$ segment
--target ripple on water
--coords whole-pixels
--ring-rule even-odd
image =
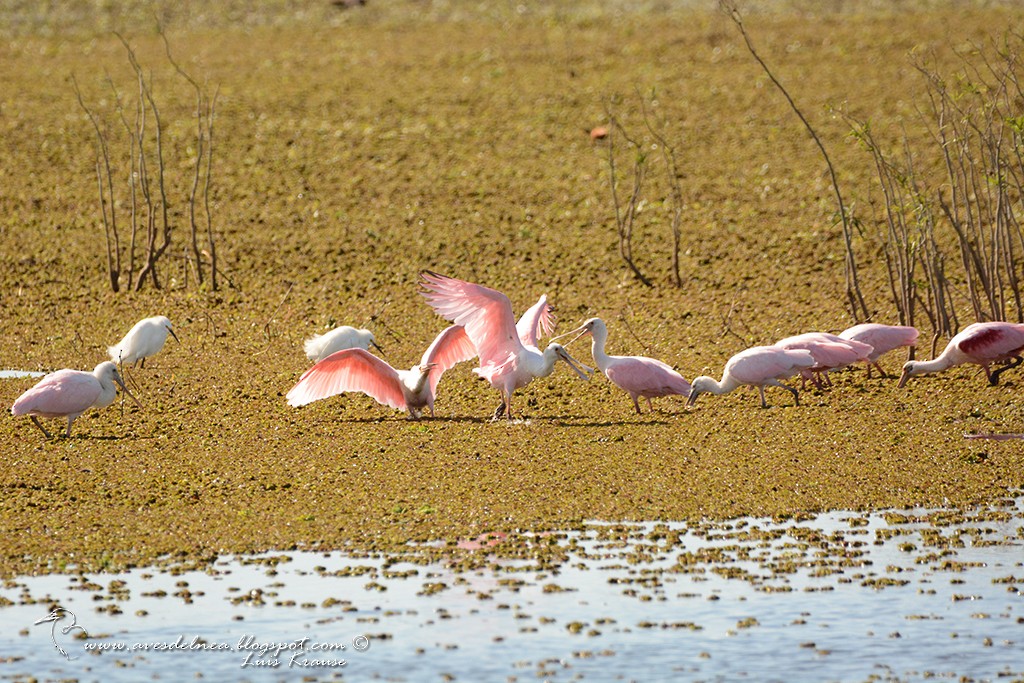
[[[579,680],[732,680],[736,678],[798,680],[914,679],[933,676],[993,679],[1024,673],[1024,499],[1008,499],[1000,505],[970,511],[920,510],[828,514],[790,519],[744,519],[723,523],[584,524],[578,531],[525,535],[490,534],[429,547],[414,547],[404,556],[348,556],[341,553],[294,552],[221,559],[208,566],[140,569],[114,575],[58,575],[8,580],[0,590],[0,678],[37,676],[120,681],[164,678],[171,666],[177,677],[255,680],[292,680],[298,675],[413,681],[436,679],[484,681],[549,677]],[[33,625],[58,605],[71,611],[89,639],[74,639],[69,620]],[[74,658],[66,660],[55,648],[50,634]]]

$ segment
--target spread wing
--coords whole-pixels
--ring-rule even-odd
[[[289,405],[298,406],[345,392],[355,391],[365,393],[381,403],[399,410],[406,409],[406,402],[398,372],[384,361],[362,349],[354,348],[338,351],[318,362],[305,372],[294,387],[286,395]]]
[[[436,387],[443,373],[458,363],[471,359],[477,355],[476,348],[467,334],[464,328],[458,325],[452,325],[441,332],[427,349],[422,358],[421,365],[434,364],[435,368],[431,369],[429,378],[432,395],[436,395]]]
[[[547,303],[546,295],[542,295],[536,304],[527,310],[519,320],[516,326],[518,336],[523,346],[538,346],[538,340],[541,331],[545,335],[550,335],[554,330],[556,321],[553,312],[553,306]]]
[[[462,326],[475,347],[482,366],[490,364],[500,365],[517,356],[523,347],[518,335],[509,299],[500,292],[480,285],[428,272],[421,274],[426,291],[423,293],[429,304],[438,314],[456,324]]]

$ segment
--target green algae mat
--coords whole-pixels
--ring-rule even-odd
[[[964,433],[1021,431],[1023,374],[1011,369],[994,388],[973,365],[913,380],[904,389],[859,367],[834,374],[830,390],[802,390],[799,408],[786,391],[768,389],[768,410],[751,390],[704,398],[689,412],[681,398],[656,399],[654,413],[634,414],[630,398],[599,375],[584,383],[564,368],[516,393],[524,420],[490,422],[499,395],[462,364],[444,375],[433,419],[414,422],[360,394],[347,394],[293,410],[283,396],[307,367],[302,340],[340,324],[370,328],[395,367],[409,368],[444,325],[420,296],[419,273],[426,269],[485,284],[508,294],[518,315],[546,292],[565,331],[594,315],[609,323],[609,353],[657,356],[687,377],[717,375],[734,352],[805,331],[840,331],[855,322],[845,307],[842,240],[826,168],[816,147],[723,15],[685,7],[583,4],[573,9],[405,4],[337,9],[328,3],[249,10],[228,3],[207,15],[167,7],[159,17],[177,62],[217,99],[209,203],[222,279],[217,290],[196,286],[189,236],[188,200],[195,156],[195,92],[170,65],[152,13],[129,3],[121,13],[72,2],[62,14],[31,16],[5,2],[0,51],[0,366],[19,370],[92,369],[138,319],[166,314],[181,339],[127,374],[143,408],[120,402],[76,420],[73,438],[48,442],[26,418],[0,420],[0,575],[212,559],[220,554],[296,549],[399,551],[411,541],[457,540],[491,532],[577,528],[588,520],[687,520],[991,502],[1024,485],[1021,441],[966,441]],[[1012,17],[998,9],[963,10],[938,3],[895,13],[871,6],[855,13],[796,3],[745,19],[761,51],[828,146],[846,192],[871,206],[872,160],[850,140],[837,106],[874,121],[882,135],[928,137],[917,113],[925,88],[907,55],[915,49],[955,68],[954,50],[991,39]],[[109,136],[112,156],[129,154],[125,130],[134,126],[136,77],[114,28],[131,44],[161,106],[172,244],[157,266],[161,288],[111,292],[97,186],[95,132],[75,96],[71,76]],[[620,257],[606,141],[590,137],[612,112],[647,150],[649,178],[634,226],[633,259],[654,287],[638,281]],[[896,323],[877,221],[866,219],[856,242],[864,293],[877,322]],[[679,257],[682,287],[672,281],[672,210],[662,157],[644,124],[641,104],[675,151],[682,197]],[[126,166],[113,174],[123,231],[131,203]],[[36,379],[0,379],[0,401],[6,409]],[[632,184],[632,161],[618,166],[620,195]],[[906,357],[895,352],[881,361],[892,374]],[[573,355],[590,364],[588,348],[577,342]]]

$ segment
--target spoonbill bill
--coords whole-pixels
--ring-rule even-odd
[[[605,347],[608,335],[607,326],[603,320],[595,317],[587,320],[579,327],[558,337],[576,334],[566,345],[587,334],[592,336],[592,354],[596,365],[611,382],[628,393],[632,400],[637,414],[642,413],[637,399],[644,396],[651,411],[654,411],[650,398],[671,395],[689,396],[692,386],[671,367],[663,362],[652,358],[639,356],[614,356],[606,354]]]
[[[557,361],[562,360],[584,380],[590,380],[587,373],[593,370],[576,362],[560,344],[552,343],[542,352],[536,345],[522,342],[516,325],[510,300],[502,293],[484,286],[430,272],[421,274],[424,289],[423,293],[429,304],[438,314],[457,325],[462,325],[476,349],[481,364],[473,372],[487,380],[501,395],[502,402],[491,419],[499,419],[503,413],[512,420],[512,396],[515,390],[527,386],[534,378],[550,376]]]
[[[11,407],[11,413],[15,416],[28,415],[49,440],[53,438],[36,417],[68,419],[65,437],[70,437],[73,422],[89,408],[102,408],[111,404],[116,396],[116,385],[120,386],[126,395],[141,407],[140,403],[128,390],[118,372],[116,364],[110,361],[106,361],[96,366],[93,372],[64,369],[48,374],[35,385],[20,396]]]
[[[838,336],[843,339],[866,343],[874,349],[868,356],[868,378],[870,374],[872,365],[878,370],[884,378],[888,376],[878,362],[879,357],[890,351],[906,346],[915,346],[920,332],[912,326],[888,325],[873,323],[866,323],[853,326],[841,332]]]
[[[904,364],[898,387],[903,387],[910,377],[922,374],[937,372],[962,364],[969,363],[980,365],[985,371],[990,385],[997,385],[1001,373],[1011,368],[1019,366],[1024,360],[1021,355],[1024,350],[1024,324],[1005,322],[983,322],[972,324],[953,337],[939,356],[931,361],[909,361]],[[990,371],[991,364],[1007,360],[1013,361],[1009,364],[994,371]]]
[[[135,324],[120,342],[116,345],[108,348],[108,354],[112,361],[120,365],[135,364],[144,367],[145,358],[152,356],[162,349],[169,333],[177,341],[179,341],[172,328],[171,322],[166,316],[156,316],[144,319]]]
[[[392,366],[361,348],[344,349],[331,354],[308,369],[286,396],[289,404],[296,407],[344,392],[357,391],[367,394],[380,403],[399,410],[409,410],[408,419],[418,420],[426,406],[433,418],[436,387],[443,373],[458,363],[476,356],[475,348],[462,326],[454,325],[442,331],[425,352],[420,363],[407,370],[396,370]]]
[[[721,382],[709,376],[701,376],[694,379],[687,403],[687,407],[692,407],[701,393],[725,394],[742,385],[758,386],[762,408],[767,408],[764,392],[764,386],[774,386],[784,388],[793,394],[796,405],[800,405],[797,389],[784,384],[779,380],[786,379],[815,366],[816,362],[811,352],[805,349],[787,349],[776,346],[757,346],[742,351],[731,357],[725,365]]]
[[[366,329],[361,329],[348,326],[340,326],[320,335],[316,335],[306,340],[304,344],[304,351],[309,361],[318,362],[338,351],[353,348],[358,348],[368,351],[371,345],[383,354],[383,350],[376,342],[373,333]]]
[[[803,380],[811,379],[820,390],[823,383],[819,376],[825,377],[823,382],[831,384],[826,375],[830,370],[842,368],[857,362],[866,362],[873,349],[869,344],[843,339],[832,333],[810,332],[785,338],[775,343],[777,347],[791,350],[802,349],[810,352],[815,361],[815,365],[800,372]]]

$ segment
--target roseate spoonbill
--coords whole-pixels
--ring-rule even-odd
[[[897,387],[903,387],[909,378],[916,375],[941,371],[957,365],[968,363],[980,365],[985,371],[990,385],[996,385],[1001,373],[1022,363],[1024,359],[1021,355],[1024,350],[1024,325],[1006,322],[983,322],[970,325],[951,339],[942,353],[936,358],[930,361],[909,361],[905,364]],[[993,363],[1010,360],[1014,362],[991,372],[989,366]]]
[[[550,376],[557,361],[562,360],[584,380],[589,380],[587,373],[593,370],[577,363],[559,343],[549,344],[543,352],[531,344],[524,344],[515,323],[510,300],[501,292],[476,284],[426,271],[421,276],[425,290],[423,293],[429,304],[439,315],[464,328],[475,346],[481,365],[473,371],[486,380],[501,393],[502,403],[495,412],[493,419],[497,419],[504,413],[512,420],[512,394],[516,389],[524,387],[535,378]]]
[[[370,344],[383,354],[382,348],[376,343],[373,333],[366,329],[360,329],[349,326],[340,326],[323,334],[314,336],[306,340],[304,344],[304,351],[309,361],[318,362],[338,351],[353,348],[359,348],[368,351]]]
[[[726,394],[742,385],[756,386],[759,390],[762,408],[767,408],[764,392],[764,386],[774,386],[783,388],[794,394],[795,404],[800,405],[797,389],[779,382],[814,366],[816,362],[810,351],[803,349],[787,349],[776,346],[757,346],[740,352],[730,358],[725,366],[721,383],[708,376],[701,376],[694,379],[687,403],[688,408],[693,406],[700,393]]]
[[[20,396],[11,407],[12,414],[18,416],[27,414],[48,439],[53,437],[38,420],[37,416],[47,418],[67,418],[65,437],[70,437],[73,422],[88,409],[106,407],[114,401],[116,394],[115,383],[121,387],[125,394],[141,407],[140,403],[128,390],[119,374],[115,363],[106,361],[96,366],[93,372],[64,369],[49,374]]]
[[[409,419],[418,420],[425,406],[434,417],[434,402],[437,385],[443,373],[458,363],[476,356],[475,348],[462,327],[453,325],[441,332],[425,352],[420,363],[409,370],[397,370],[381,359],[360,348],[343,349],[332,354],[309,368],[286,396],[290,405],[299,406],[344,392],[357,391],[367,394],[379,402],[399,410],[409,410]]]
[[[604,351],[608,335],[607,326],[603,320],[595,317],[587,320],[579,327],[558,337],[559,338],[577,333],[566,345],[587,334],[592,336],[592,354],[596,365],[611,382],[628,393],[632,400],[637,414],[642,413],[637,399],[644,396],[651,411],[654,411],[650,398],[671,395],[689,396],[692,387],[683,377],[667,364],[653,358],[638,356],[611,356]]]
[[[787,349],[803,349],[809,351],[815,360],[815,365],[800,372],[802,380],[811,379],[820,390],[822,383],[818,376],[823,375],[826,383],[830,383],[827,377],[828,371],[862,361],[866,362],[873,349],[869,344],[844,339],[829,333],[811,332],[785,338],[775,343],[777,347]]]
[[[143,367],[145,358],[152,356],[162,349],[169,334],[179,341],[172,328],[171,322],[166,316],[157,316],[144,319],[135,324],[120,342],[116,345],[108,348],[108,354],[113,362],[121,365],[134,363]]]
[[[841,332],[838,336],[843,339],[862,342],[870,345],[873,349],[868,358],[868,377],[870,378],[872,365],[877,368],[883,377],[889,377],[878,363],[879,357],[902,346],[915,346],[920,332],[915,328],[910,326],[888,325],[873,323],[866,323],[853,326]]]

